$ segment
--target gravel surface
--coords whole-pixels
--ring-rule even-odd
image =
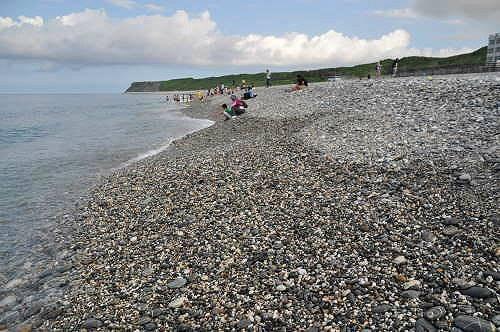
[[[54,330],[204,330],[457,331],[495,331],[499,326],[500,256],[498,205],[500,78],[494,74],[372,81],[349,81],[332,85],[316,84],[303,91],[289,93],[282,87],[259,89],[246,114],[224,122],[217,108],[223,97],[184,112],[219,120],[213,126],[176,141],[168,151],[115,173],[96,187],[87,203],[80,209],[68,254],[59,258],[57,277],[36,278],[39,289],[62,289],[64,295],[54,302],[45,301],[37,307],[34,299],[18,297],[27,281],[4,280],[0,296],[0,326]]]

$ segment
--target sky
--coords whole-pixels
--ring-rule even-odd
[[[208,0],[0,0],[0,93],[104,93],[124,91],[132,81],[150,81],[184,77],[201,77],[237,73],[263,72],[267,67],[274,71],[345,66],[411,55],[446,56],[468,52],[486,45],[489,33],[500,32],[500,0],[254,0],[248,1]]]

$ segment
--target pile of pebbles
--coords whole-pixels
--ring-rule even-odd
[[[28,299],[10,298],[3,285],[0,299],[4,313],[0,315],[0,326],[57,330],[227,330],[436,331],[495,331],[500,325],[499,298],[500,272],[498,265],[500,254],[497,182],[500,159],[498,153],[498,126],[500,83],[495,76],[450,76],[432,80],[416,78],[313,85],[305,91],[290,93],[279,87],[259,90],[247,114],[230,121],[221,121],[174,143],[168,151],[117,172],[93,190],[90,200],[80,208],[68,255],[71,266],[57,274],[63,284],[49,286],[63,289],[60,299],[5,322],[13,307],[30,306]]]

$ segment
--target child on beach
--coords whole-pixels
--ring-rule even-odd
[[[303,89],[308,86],[308,81],[301,75],[297,75],[296,83],[295,86],[291,89],[292,93],[294,91],[298,91],[302,89]]]
[[[232,103],[231,108],[234,114],[239,115],[245,113],[245,110],[248,106],[245,102],[241,100],[235,95],[231,95],[231,97]]]
[[[225,121],[234,118],[232,117],[236,115],[234,113],[232,109],[233,108],[228,107],[228,105],[227,104],[223,104],[222,107],[224,111],[223,112],[223,113],[225,117]]]

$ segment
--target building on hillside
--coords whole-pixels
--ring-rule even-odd
[[[487,60],[486,58],[487,65],[493,65],[500,66],[500,33],[496,33],[489,36],[489,39],[487,53]]]

